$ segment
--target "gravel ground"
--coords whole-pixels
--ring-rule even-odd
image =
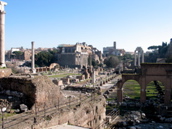
[[[172,123],[157,123],[153,121],[152,122],[146,123],[137,124],[132,126],[121,127],[117,127],[114,129],[131,129],[129,128],[134,129],[172,129]],[[123,117],[119,116],[114,120],[114,124],[118,122],[126,121],[125,120]]]
[[[139,125],[132,126],[132,127],[135,127],[136,129],[172,129],[172,123],[148,123],[148,124],[139,124]],[[131,127],[131,126],[130,126]],[[137,128],[136,127],[137,127]],[[134,128],[133,128],[134,129]]]

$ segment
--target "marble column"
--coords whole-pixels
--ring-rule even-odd
[[[136,51],[134,54],[134,66],[136,66],[136,62],[137,58],[136,60],[137,56],[136,58]]]
[[[31,67],[32,73],[36,73],[35,64],[35,57],[34,46],[34,42],[31,42],[32,46],[32,69]]]
[[[142,63],[144,63],[144,52],[142,52]]]
[[[6,67],[5,60],[5,15],[4,6],[8,4],[5,2],[0,1],[0,67]]]
[[[138,65],[140,68],[140,52],[138,52]]]

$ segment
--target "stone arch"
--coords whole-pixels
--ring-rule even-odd
[[[55,70],[60,68],[60,65],[57,63],[52,63],[52,65],[51,63],[49,67],[50,69],[51,70]]]
[[[157,80],[155,81],[159,81],[165,86],[163,87],[168,88],[167,82],[165,78],[163,77],[148,77],[150,78],[146,78],[145,84],[146,86],[152,81]]]
[[[154,80],[158,80],[158,81],[162,82],[162,83],[164,86],[165,91],[164,92],[164,104],[168,105],[169,103],[170,105],[171,97],[171,93],[172,89],[170,84],[171,80],[170,82],[171,79],[166,76],[151,76],[148,78],[146,78],[146,83],[145,81],[146,85],[150,82]]]
[[[128,79],[124,81],[122,81],[122,82],[120,86],[121,86],[122,89],[123,87],[123,85],[128,81],[133,80],[137,82],[138,82],[139,86],[140,84],[140,82],[138,80],[134,79]]]
[[[131,79],[127,80],[123,83],[122,89],[123,93],[123,98],[125,96],[131,98],[133,97],[133,93],[136,98],[138,96],[139,99],[141,97],[140,94],[141,91],[140,91],[142,87],[141,88],[141,84],[136,80]],[[139,90],[139,93],[135,91]],[[134,99],[136,99],[135,97]]]
[[[118,102],[122,102],[123,100],[123,91],[122,90],[124,89],[122,89],[125,82],[129,80],[133,80],[137,81],[140,86],[142,87],[140,79],[140,76],[138,75],[132,75],[134,76],[129,75],[125,74],[127,75],[122,75],[122,80],[119,80],[117,83],[117,100]]]
[[[159,80],[155,80],[150,82],[146,85],[146,97],[147,99],[149,94],[155,94],[151,96],[155,96],[156,97],[159,92],[160,94],[160,92],[164,94],[164,90],[165,88],[164,84],[160,81]]]
[[[118,81],[117,86],[118,87],[117,92],[117,98],[118,102],[122,102],[122,89],[123,83],[129,79],[132,79],[138,81],[138,82],[141,86],[141,100],[140,98],[141,103],[145,103],[146,101],[146,85],[150,82],[154,80],[157,80],[163,83],[165,88],[164,104],[166,105],[170,105],[171,104],[172,92],[172,64],[164,63],[163,64],[159,63],[142,63],[141,66],[141,68],[139,72],[135,74],[122,74],[122,79]]]
[[[134,80],[137,81],[141,86],[140,76],[139,75],[133,74],[132,76],[128,74],[123,74],[122,76],[122,80],[118,80],[117,84],[118,88],[122,88],[123,84],[127,81],[130,80]]]

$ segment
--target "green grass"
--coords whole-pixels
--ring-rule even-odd
[[[131,98],[136,99],[140,98],[140,85],[138,84],[139,83],[133,80],[128,80],[128,81],[124,83],[123,88],[124,88],[123,92],[124,96],[129,96]]]
[[[14,115],[16,115],[16,113],[5,113],[7,112],[3,113],[3,118],[5,119]],[[2,113],[0,116],[0,119],[2,119]]]
[[[140,97],[140,86],[137,81],[133,80],[128,80],[128,81],[124,83],[123,88],[123,90],[124,88],[123,93],[125,97],[126,95],[133,99],[139,99]],[[158,91],[157,91],[153,81],[149,83],[146,88],[146,97],[151,98],[155,98],[157,95]],[[158,82],[162,89],[164,89],[164,87],[161,82]]]
[[[6,69],[6,67],[0,67],[0,69]]]
[[[156,88],[155,87],[153,80],[152,82],[151,82],[147,85],[146,92],[146,97],[148,98],[152,97],[150,98],[155,98],[156,97],[158,92]],[[162,89],[163,91],[164,89],[164,87],[162,83],[158,81],[159,84]]]

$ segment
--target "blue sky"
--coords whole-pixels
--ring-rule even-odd
[[[6,13],[6,43],[5,47],[7,51],[12,47],[18,47],[31,48],[31,41],[35,41],[35,48],[42,47],[56,47],[60,44],[74,44],[77,42],[85,42],[89,45],[92,45],[100,50],[102,50],[103,47],[112,46],[114,41],[118,42],[117,43],[117,48],[122,48],[128,51],[134,51],[136,47],[140,46],[146,51],[148,46],[155,45],[159,45],[163,42],[169,42],[172,37],[172,0],[3,0],[9,4],[5,7]]]

